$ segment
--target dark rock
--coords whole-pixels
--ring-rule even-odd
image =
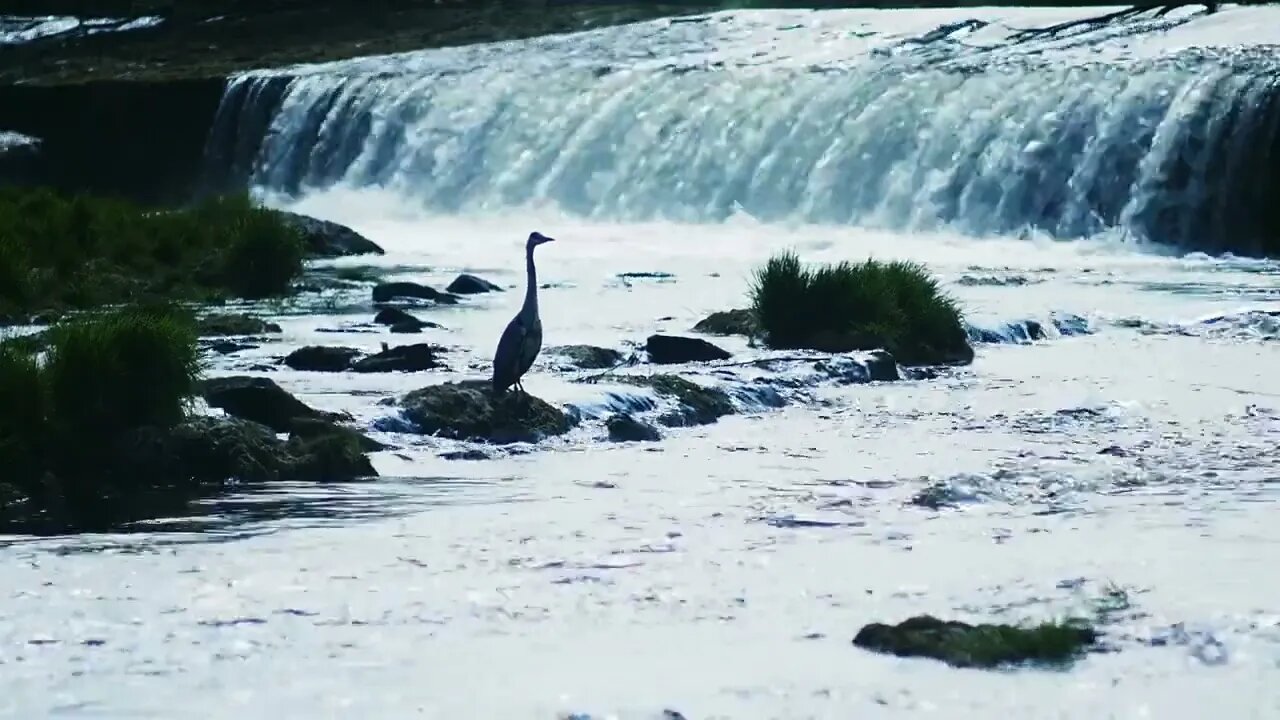
[[[693,327],[693,331],[708,334],[725,336],[734,335],[754,336],[758,331],[753,313],[748,309],[735,309],[728,311],[716,312],[699,322]]]
[[[617,350],[588,345],[567,345],[553,347],[546,350],[548,354],[563,356],[569,360],[577,367],[583,369],[603,369],[613,367],[621,362],[623,355]]]
[[[200,485],[219,485],[231,481],[258,483],[289,479],[294,459],[270,428],[247,419],[199,416],[190,418],[166,432],[150,428],[136,431],[127,443],[122,443],[119,464],[138,476],[154,478],[168,478]]]
[[[347,347],[317,346],[308,346],[297,349],[283,359],[285,365],[295,370],[304,371],[327,372],[341,372],[350,369],[353,362],[361,353],[358,349]]]
[[[446,288],[447,292],[458,294],[474,294],[498,291],[504,290],[500,286],[473,275],[464,273],[460,275]]]
[[[374,318],[374,323],[390,326],[390,331],[394,333],[416,333],[426,328],[439,328],[443,327],[433,322],[424,321],[399,308],[382,308]]]
[[[441,458],[449,460],[480,461],[492,459],[486,452],[477,448],[471,448],[469,449],[445,452],[439,455]]]
[[[454,304],[458,303],[458,297],[448,293],[443,293],[429,286],[411,282],[389,282],[376,285],[371,292],[374,303],[388,302],[398,298],[424,299],[443,304]]]
[[[211,343],[207,346],[209,350],[218,354],[226,355],[250,349],[254,349],[260,346],[251,343],[247,343],[225,340],[219,340]]]
[[[628,414],[619,414],[611,415],[606,421],[606,426],[608,430],[610,440],[617,442],[634,442],[657,441],[661,439],[660,431],[656,427],[639,420]]]
[[[440,347],[427,344],[411,344],[387,349],[377,354],[364,358],[352,364],[351,370],[364,373],[402,371],[413,372],[445,367],[438,359],[438,355],[444,350]]]
[[[298,481],[329,482],[350,480],[361,478],[376,477],[378,473],[365,454],[362,440],[369,440],[353,430],[334,425],[328,431],[311,434],[293,434],[286,445],[293,460],[290,470],[290,478]]]
[[[328,258],[371,254],[382,255],[386,252],[375,243],[346,226],[340,224],[286,211],[274,211],[289,224],[298,229],[302,234],[308,257]]]
[[[355,429],[341,425],[329,420],[312,418],[294,418],[291,422],[289,431],[292,438],[311,440],[330,435],[337,435],[355,442],[363,452],[373,452],[388,449],[389,446],[373,439]]]
[[[976,667],[989,668],[1011,663],[1031,662],[1059,664],[1073,660],[1098,639],[1098,633],[1092,627],[1068,623],[1047,623],[1032,627],[985,624],[975,625],[954,621],[944,621],[928,615],[911,617],[897,625],[874,623],[863,627],[853,640],[853,645],[872,651],[903,657],[926,657],[940,660],[957,667]]]
[[[210,406],[221,409],[230,415],[264,425],[276,432],[290,432],[294,419],[330,419],[332,416],[309,407],[278,386],[275,382],[267,378],[244,376],[210,378],[202,383],[202,395]]]
[[[617,277],[625,279],[674,279],[674,275],[670,273],[659,271],[638,271],[636,272],[626,272],[618,274]]]
[[[404,416],[420,434],[434,434],[455,439],[485,441],[501,444],[520,442],[536,442],[546,437],[563,434],[571,428],[573,422],[564,412],[536,397],[516,391],[495,395],[488,381],[477,380],[428,386],[407,394],[400,402]]]
[[[900,379],[897,363],[891,354],[883,350],[877,350],[870,353],[866,361],[870,381],[896,381]]]
[[[716,422],[720,417],[734,413],[735,409],[728,394],[717,388],[707,388],[674,375],[663,375],[643,376],[627,375],[617,379],[628,384],[651,387],[658,395],[675,398],[680,404],[679,412],[661,418],[662,423],[669,426],[703,425]]]
[[[732,357],[730,353],[702,339],[654,334],[646,340],[646,349],[652,362],[659,364],[674,364],[722,360]]]
[[[258,335],[283,332],[280,326],[255,317],[239,314],[213,314],[202,317],[197,320],[197,330],[200,337],[220,337]]]

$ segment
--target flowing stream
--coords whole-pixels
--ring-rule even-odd
[[[1280,612],[1273,577],[1280,456],[1280,263],[1263,257],[1280,234],[1280,7],[1187,8],[1062,27],[1124,8],[731,12],[550,37],[245,74],[231,79],[207,149],[211,179],[239,178],[274,205],[346,223],[386,247],[387,255],[321,262],[326,273],[363,271],[443,287],[461,271],[481,275],[506,289],[412,312],[443,327],[401,337],[373,324],[369,283],[336,284],[301,304],[247,305],[283,325],[281,339],[210,357],[212,374],[264,374],[319,409],[346,411],[391,449],[371,456],[382,477],[366,483],[246,490],[113,535],[0,539],[2,714],[13,717],[848,718],[1277,718]],[[964,307],[978,353],[973,365],[900,382],[816,381],[809,362],[774,372],[749,362],[777,355],[738,338],[708,338],[735,355],[730,361],[667,369],[731,392],[738,412],[708,426],[664,429],[659,443],[609,443],[602,420],[621,408],[657,413],[662,400],[607,378],[592,384],[545,351],[525,382],[529,391],[583,418],[570,434],[536,444],[493,447],[406,434],[387,398],[442,380],[484,377],[498,336],[523,296],[523,240],[532,229],[558,238],[537,250],[545,346],[590,343],[631,353],[653,332],[684,334],[710,312],[744,306],[753,267],[785,247],[812,261],[901,257],[924,262]],[[975,671],[866,653],[850,643],[860,626],[924,613],[974,622],[1020,622],[1083,614],[1097,621],[1109,648],[1062,670]],[[389,374],[295,372],[278,361],[300,345],[378,346],[427,341],[447,346],[448,370]]]

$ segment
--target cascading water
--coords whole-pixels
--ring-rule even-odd
[[[728,13],[688,22],[658,22],[524,42],[456,48],[242,76],[231,81],[210,143],[221,164],[264,188],[294,194],[337,185],[391,189],[436,212],[461,213],[546,205],[593,219],[717,221],[741,211],[762,220],[856,225],[905,230],[949,229],[982,236],[1032,230],[1065,239],[1118,230],[1124,236],[1191,248],[1260,253],[1280,234],[1280,64],[1264,44],[1204,48],[1200,26],[1215,21],[1198,10],[1032,34],[1025,26],[1057,22],[1064,11],[1007,12],[967,10]],[[1269,12],[1235,7],[1223,14]]]

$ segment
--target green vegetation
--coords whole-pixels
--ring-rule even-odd
[[[344,479],[373,473],[354,432],[338,427],[312,428],[287,444],[257,423],[191,415],[191,404],[201,388],[194,319],[189,313],[158,304],[87,314],[48,329],[42,358],[28,342],[0,342],[0,469],[0,522],[61,529],[106,528],[121,519],[150,515],[149,508],[184,501],[205,488],[232,480],[259,481],[278,479]]]
[[[270,210],[255,206],[247,196],[216,197],[181,211],[153,211],[121,200],[61,195],[45,189],[0,188],[0,319],[23,317],[42,310],[79,309],[156,299],[206,301],[228,296],[256,299],[284,295],[303,269],[303,247],[300,233]]]
[[[860,263],[845,262],[806,269],[794,253],[786,252],[773,256],[756,274],[751,290],[752,312],[769,345],[775,348],[807,348],[833,352],[885,348],[903,365],[966,363],[973,359],[961,313],[956,301],[944,293],[924,266],[908,261],[883,262],[870,260]]]
[[[1038,625],[1022,627],[1004,624],[987,624],[971,625],[962,622],[944,621],[927,615],[910,618],[897,625],[874,623],[862,628],[852,642],[857,646],[873,651],[904,657],[926,657],[940,660],[957,667],[992,668],[1008,664],[1025,663],[1044,665],[1065,665],[1073,661],[1098,639],[1098,632],[1082,621],[1046,622]]]

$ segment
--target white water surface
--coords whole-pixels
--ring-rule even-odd
[[[1279,262],[1179,252],[1114,231],[1068,241],[1041,232],[971,233],[758,219],[741,210],[720,221],[615,218],[497,203],[441,212],[419,202],[440,181],[427,173],[383,188],[348,180],[291,194],[259,188],[271,204],[348,224],[386,247],[387,255],[329,261],[441,287],[465,270],[508,289],[412,312],[445,328],[398,336],[371,324],[370,284],[328,291],[301,306],[254,305],[284,327],[280,339],[210,360],[212,374],[264,374],[319,409],[348,411],[375,437],[396,447],[372,456],[383,477],[367,483],[250,490],[117,535],[7,539],[0,553],[1,714],[11,717],[245,718],[314,717],[535,718],[709,718],[1272,718],[1280,716],[1280,612],[1272,569],[1280,535],[1274,516],[1280,472]],[[780,386],[783,408],[761,395],[735,394],[740,413],[705,427],[666,429],[660,443],[608,443],[600,418],[644,394],[607,381],[591,385],[546,352],[524,383],[532,394],[582,411],[582,426],[546,442],[497,449],[394,432],[395,408],[380,402],[445,379],[486,377],[495,341],[523,295],[523,241],[532,229],[558,238],[537,251],[545,346],[587,342],[630,352],[652,332],[685,333],[708,312],[744,306],[752,268],[774,251],[792,247],[809,261],[911,258],[928,264],[978,327],[1079,315],[1091,332],[1028,343],[979,344],[974,364],[930,379],[868,384]],[[876,656],[850,644],[863,624],[900,621],[918,612],[974,622],[1023,622],[1074,614],[1096,615],[1111,652],[1090,655],[1067,670],[958,670],[933,661]],[[347,345],[375,352],[382,342],[443,344],[448,371],[368,375],[291,372],[278,361],[303,344]],[[742,363],[771,354],[738,338],[708,338],[736,355],[728,362],[664,369],[732,390],[755,387],[758,377],[790,378]],[[897,11],[904,24],[937,25],[937,14]],[[949,502],[934,509],[911,501],[924,491]],[[488,460],[449,459],[464,450],[482,450]],[[1049,23],[1067,11],[1025,11]],[[618,372],[657,372],[645,363]]]

